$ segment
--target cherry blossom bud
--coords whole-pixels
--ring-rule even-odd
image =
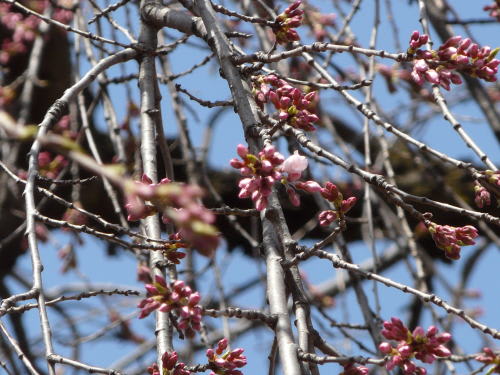
[[[385,342],[383,342],[379,345],[379,349],[383,354],[387,354],[391,352],[392,351],[392,347],[389,343]]]
[[[414,69],[411,73],[411,77],[414,81],[416,83],[419,85],[422,85],[425,81],[423,76],[419,71],[415,70]]]
[[[462,37],[460,36],[452,36],[454,37],[450,37],[442,46],[443,49],[449,47],[456,47],[462,39]]]
[[[300,189],[304,190],[310,193],[316,192],[320,192],[322,188],[321,187],[316,181],[307,181],[305,182],[297,182],[295,186]]]
[[[238,155],[242,158],[245,158],[248,153],[248,148],[245,146],[241,144],[238,144],[237,147],[237,151]]]
[[[326,187],[321,190],[321,195],[326,199],[332,202],[336,200],[339,196],[339,192],[337,186],[330,182],[326,182],[325,186]]]
[[[342,201],[341,207],[341,211],[344,213],[347,213],[355,204],[357,200],[357,198],[355,197],[351,197],[346,200]]]
[[[285,11],[286,14],[290,14],[291,12],[299,7],[302,1],[301,0],[297,0],[289,6]]]
[[[284,162],[282,167],[284,172],[288,173],[299,174],[299,175],[307,168],[308,164],[307,158],[301,155],[299,155],[298,151],[295,151],[293,155],[289,156]]]
[[[435,349],[434,349],[433,353],[437,356],[440,357],[447,357],[451,355],[451,354],[450,350],[445,347],[441,345],[440,346]]]
[[[489,191],[481,185],[476,183],[475,188],[474,186],[475,197],[474,201],[479,208],[483,208],[485,206],[489,206],[491,203],[491,197]]]
[[[439,74],[434,70],[433,69],[429,69],[424,73],[426,80],[430,82],[435,84],[439,84],[440,80],[439,78]]]
[[[426,61],[422,59],[417,59],[414,65],[414,69],[418,71],[419,72],[424,72],[428,70],[429,68],[429,67]]]

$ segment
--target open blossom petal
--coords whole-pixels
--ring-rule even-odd
[[[299,155],[298,151],[295,151],[293,155],[290,156],[284,161],[283,166],[283,171],[292,174],[300,174],[307,168],[308,164],[307,158],[301,155]]]

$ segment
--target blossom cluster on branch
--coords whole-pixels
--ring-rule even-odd
[[[356,204],[357,198],[355,197],[350,197],[344,200],[342,193],[338,189],[336,185],[330,182],[327,182],[324,188],[321,188],[320,192],[323,197],[324,198],[331,203],[332,203],[335,208],[334,210],[328,210],[322,211],[319,215],[319,221],[320,225],[325,226],[329,225],[335,221],[346,213]]]
[[[212,225],[216,218],[212,213],[199,203],[203,194],[202,190],[197,186],[174,182],[166,178],[155,184],[145,173],[140,180],[127,186],[126,203],[125,207],[128,213],[128,220],[135,221],[160,212],[165,223],[172,222],[179,228],[179,236],[205,255],[210,256],[218,245],[219,240],[216,228]]]
[[[14,57],[28,52],[31,45],[36,37],[39,33],[38,28],[40,23],[40,19],[34,15],[26,15],[19,12],[16,7],[10,4],[0,3],[0,22],[2,26],[8,30],[11,34],[9,38],[4,38],[2,44],[0,54],[0,64],[3,65],[9,63],[10,59]],[[50,0],[22,0],[20,3],[42,15],[50,4]],[[63,8],[56,7],[53,12],[52,18],[57,21],[68,24],[73,17],[73,12]],[[59,0],[57,3],[65,7],[72,4],[73,0]]]
[[[169,312],[175,313],[179,319],[176,327],[188,337],[193,337],[196,331],[201,330],[201,308],[198,304],[201,298],[199,293],[194,291],[181,280],[174,281],[169,285],[162,276],[156,275],[152,284],[146,284],[147,297],[140,302],[138,306],[141,310],[139,317],[141,319],[146,317],[154,311]]]
[[[415,364],[411,359],[415,358],[425,363],[433,363],[437,357],[447,357],[451,355],[451,351],[444,346],[451,338],[451,334],[445,332],[438,334],[438,329],[434,326],[430,326],[426,331],[421,327],[416,327],[412,332],[404,325],[400,319],[394,317],[389,321],[385,321],[381,333],[386,339],[396,341],[396,345],[386,342],[380,343],[379,348],[382,353],[391,357],[386,363],[387,370],[391,370],[396,367],[400,367],[405,375],[426,375],[426,369]]]
[[[460,73],[479,78],[489,82],[493,82],[497,80],[496,75],[500,61],[494,58],[499,50],[498,48],[493,50],[488,46],[480,47],[469,38],[463,38],[460,36],[454,36],[450,38],[436,50],[425,50],[419,49],[428,42],[428,36],[424,34],[422,36],[418,31],[414,31],[411,36],[408,51],[408,55],[414,55],[412,77],[417,84],[421,85],[426,81],[439,85],[447,90],[450,90],[450,84],[461,84],[462,80],[458,73]]]
[[[483,349],[483,353],[482,353],[475,357],[476,360],[485,364],[489,365],[493,365],[492,367],[488,369],[487,374],[488,375],[494,373],[500,373],[500,355],[499,353],[495,353],[491,348],[486,347],[484,348]]]
[[[474,190],[475,196],[474,200],[477,207],[482,208],[491,205],[492,201],[491,193],[487,188],[481,185],[477,180],[474,185]],[[483,172],[487,179],[488,183],[492,184],[492,185],[500,187],[500,171],[487,170]],[[496,200],[498,201],[498,197]]]
[[[440,225],[430,222],[426,224],[437,247],[444,250],[446,257],[453,260],[456,260],[460,258],[461,247],[475,244],[474,239],[479,236],[477,230],[473,225],[468,225],[461,227],[455,227],[447,225]]]
[[[278,112],[278,117],[280,121],[284,121],[291,126],[297,128],[307,131],[314,131],[315,127],[312,124],[318,121],[319,117],[312,112],[317,98],[317,92],[312,92],[306,93],[294,87],[284,80],[279,78],[273,74],[265,76],[258,76],[254,78],[254,87],[253,92],[257,102],[262,109],[264,104],[270,101],[274,106]]]
[[[161,372],[156,363],[155,363],[148,368],[148,373],[151,375],[190,375],[191,373],[186,367],[185,363],[181,362],[178,362],[178,356],[177,352],[173,351],[174,352],[165,352],[162,356],[161,360],[162,364]]]
[[[207,349],[206,354],[211,369],[213,370],[209,375],[243,375],[241,371],[236,369],[244,367],[247,363],[247,358],[243,355],[244,349],[240,348],[232,350],[226,350],[229,342],[227,338],[223,338],[218,343],[216,349]]]
[[[496,18],[497,18],[498,21],[500,21],[500,0],[495,0],[493,3],[485,6],[483,8],[484,11],[488,11],[490,16]]]
[[[275,24],[273,31],[276,37],[276,42],[279,44],[286,44],[291,42],[301,40],[298,34],[294,28],[299,27],[302,23],[302,18],[304,11],[298,7],[302,4],[302,0],[297,0],[276,17]]]
[[[234,168],[238,169],[244,178],[239,181],[239,198],[251,198],[259,211],[265,209],[268,203],[268,198],[272,191],[272,188],[277,181],[284,185],[291,203],[295,206],[300,206],[300,197],[296,190],[312,193],[319,192],[324,198],[335,205],[335,211],[331,210],[320,213],[320,225],[327,225],[336,220],[340,215],[349,211],[356,202],[356,197],[351,197],[344,201],[341,193],[333,183],[327,182],[324,188],[317,182],[313,180],[303,181],[299,180],[303,172],[308,166],[307,158],[295,152],[285,160],[283,156],[277,151],[273,145],[268,145],[256,155],[251,154],[246,146],[239,144],[236,151],[242,160],[235,158],[230,160],[230,165]]]

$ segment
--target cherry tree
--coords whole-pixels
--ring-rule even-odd
[[[471,302],[474,297],[491,309],[496,277],[481,270],[486,257],[498,262],[500,181],[498,145],[500,141],[500,89],[497,82],[499,48],[481,41],[498,32],[500,2],[395,1],[301,0],[210,1],[206,0],[0,0],[1,75],[0,98],[0,368],[7,374],[54,374],[79,373],[176,375],[200,373],[235,375],[253,372],[289,375],[331,373],[358,375],[396,371],[406,375],[434,373],[500,373],[498,303],[494,320]],[[241,338],[250,333],[265,334],[266,340],[243,347]],[[94,360],[93,345],[106,345],[104,359]],[[106,283],[93,280],[92,272],[101,266]],[[97,246],[103,260],[92,259],[87,248]],[[128,259],[122,268],[113,264],[119,257]],[[483,273],[478,290],[472,278]],[[60,275],[55,276],[43,271],[57,268]],[[69,286],[67,276],[81,281]],[[58,252],[57,264],[49,255]],[[251,289],[258,297],[245,297]]]

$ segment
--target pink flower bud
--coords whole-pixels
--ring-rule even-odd
[[[344,213],[347,213],[355,204],[357,200],[357,198],[355,197],[351,197],[346,200],[342,201],[341,207],[341,211]]]
[[[387,342],[382,342],[379,346],[379,350],[384,354],[389,354],[392,350],[392,346]]]
[[[441,345],[434,349],[433,353],[437,356],[440,357],[447,357],[451,355],[451,354],[450,350],[445,347]]]
[[[302,1],[300,0],[296,0],[295,2],[291,4],[288,8],[285,9],[285,13],[288,14],[292,11],[298,8],[300,5]]]
[[[244,163],[239,160],[236,158],[232,158],[230,161],[231,168],[232,167],[236,169],[239,169],[244,167]]]
[[[292,104],[292,100],[290,97],[286,96],[287,97],[282,97],[280,98],[279,107],[284,110],[288,113],[288,110]]]
[[[189,296],[188,306],[193,306],[199,303],[201,299],[201,297],[199,293],[197,292],[194,293]]]
[[[462,39],[462,37],[460,36],[452,36],[454,37],[450,37],[442,46],[442,48],[443,48],[452,47],[450,46],[456,47],[458,44]]]
[[[314,92],[311,92],[305,95],[304,99],[309,102],[313,101],[315,100],[317,96],[317,92],[316,91],[312,91]]]
[[[280,107],[280,100],[278,94],[274,91],[270,91],[268,95],[269,98],[271,102],[275,107],[277,109],[281,108]]]
[[[462,82],[461,78],[458,74],[452,73],[450,77],[451,82],[454,84],[462,84]]]
[[[248,153],[248,148],[245,146],[241,144],[238,144],[237,147],[237,152],[239,156],[243,159],[245,158]]]
[[[166,313],[171,311],[172,309],[172,308],[169,304],[163,303],[164,304],[160,304],[160,306],[158,308],[159,311],[162,312]]]
[[[321,187],[316,181],[307,181],[305,182],[297,182],[295,186],[300,189],[304,190],[310,193],[316,192],[320,192],[322,188]]]
[[[421,85],[424,83],[424,79],[422,74],[418,71],[417,70],[413,70],[411,73],[411,77],[415,83],[419,84],[417,85]]]
[[[226,338],[224,338],[220,340],[217,345],[216,353],[220,355],[221,354],[222,354],[224,350],[228,347],[228,339]]]
[[[412,41],[417,41],[419,39],[420,35],[419,31],[416,30],[412,32],[410,39]]]
[[[403,372],[407,375],[411,375],[415,372],[416,368],[416,366],[413,362],[409,361],[408,361],[403,364]]]
[[[159,275],[155,275],[154,278],[155,283],[157,283],[162,286],[162,287],[167,288],[167,284],[165,278],[163,276]]]
[[[175,280],[172,285],[173,289],[179,292],[181,292],[184,287],[185,287],[185,282],[181,280]]]
[[[267,206],[268,202],[267,203],[267,198],[263,197],[259,197],[261,198],[257,199],[255,203],[256,207],[257,210],[260,211],[264,210]]]
[[[149,284],[146,284],[145,286],[146,292],[147,290],[148,295],[154,295],[159,294],[159,292],[157,288],[153,285]]]
[[[212,361],[215,357],[215,351],[212,349],[210,348],[206,350],[206,355],[209,361]]]
[[[431,325],[427,330],[427,336],[433,336],[438,332],[438,328],[435,326]]]
[[[336,200],[339,196],[338,188],[333,183],[329,182],[328,181],[325,185],[325,186],[326,187],[321,190],[321,195],[326,199],[332,202]]]
[[[397,348],[400,354],[404,357],[409,357],[412,352],[412,348],[408,345],[401,345],[403,346],[398,346],[398,348]]]
[[[424,73],[426,80],[430,82],[435,84],[439,84],[439,75],[435,70],[431,69],[429,69]]]
[[[424,72],[428,70],[429,68],[429,67],[426,61],[422,59],[418,59],[414,64],[414,69],[418,71],[419,72]]]

